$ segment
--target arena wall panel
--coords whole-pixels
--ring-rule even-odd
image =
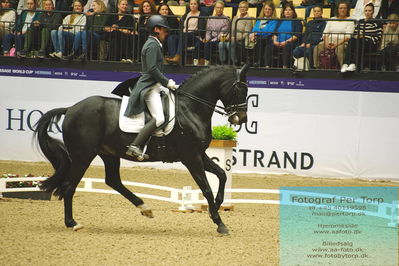
[[[338,80],[294,79],[249,77],[248,115],[249,121],[240,127],[235,127],[238,132],[238,145],[233,152],[234,172],[289,174],[325,177],[353,177],[369,179],[388,179],[399,180],[399,82],[376,81]],[[91,95],[113,96],[109,93],[119,82],[139,74],[123,72],[56,70],[2,66],[0,70],[0,137],[1,143],[0,160],[44,161],[32,144],[32,130],[38,118],[45,112],[53,108],[69,106]],[[146,163],[147,166],[182,168],[181,164]],[[227,118],[214,114],[213,124],[227,124]],[[189,75],[168,75],[180,83]],[[60,137],[60,127],[54,124],[51,130],[55,136]],[[136,165],[124,160],[123,165]],[[96,159],[93,164],[101,164],[100,160]]]

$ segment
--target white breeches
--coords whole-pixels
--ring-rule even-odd
[[[156,122],[156,126],[158,127],[164,123],[165,121],[160,93],[162,91],[168,92],[167,91],[168,89],[164,87],[159,83],[156,83],[156,84],[149,88],[149,90],[145,93],[144,98],[146,104],[153,118],[155,118]]]

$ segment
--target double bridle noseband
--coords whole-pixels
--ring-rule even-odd
[[[235,103],[239,89],[240,86],[243,86],[247,87],[246,83],[239,80],[236,80],[232,85],[231,87],[233,91],[233,94],[231,100],[231,104],[226,107],[214,104],[211,102],[188,93],[182,91],[176,90],[176,93],[179,94],[183,95],[210,108],[210,109],[214,109],[214,112],[229,117],[234,115],[241,111],[247,111],[247,104],[246,102],[242,103],[235,104]]]

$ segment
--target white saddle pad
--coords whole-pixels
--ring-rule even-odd
[[[128,96],[123,96],[121,104],[120,112],[119,117],[119,125],[120,129],[124,132],[131,133],[138,133],[144,127],[145,123],[145,117],[144,112],[140,113],[140,114],[129,117],[124,116],[124,113],[127,107],[129,98]],[[169,134],[172,130],[174,126],[175,120],[175,98],[173,93],[168,90],[166,93],[169,99],[169,123],[163,129],[157,130],[153,133],[153,136],[161,137]]]

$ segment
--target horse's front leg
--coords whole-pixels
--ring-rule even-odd
[[[215,204],[217,209],[219,209],[224,200],[224,196],[225,186],[227,178],[225,171],[217,164],[204,153],[203,157],[204,167],[205,171],[207,171],[217,176],[219,183],[218,191],[215,200]]]
[[[201,190],[208,203],[209,209],[209,214],[214,223],[218,225],[217,231],[221,234],[226,235],[230,234],[227,228],[222,221],[215,203],[214,197],[211,189],[206,177],[204,167],[202,156],[199,154],[190,156],[192,158],[187,158],[188,156],[182,161],[183,163],[188,169],[190,173]]]

